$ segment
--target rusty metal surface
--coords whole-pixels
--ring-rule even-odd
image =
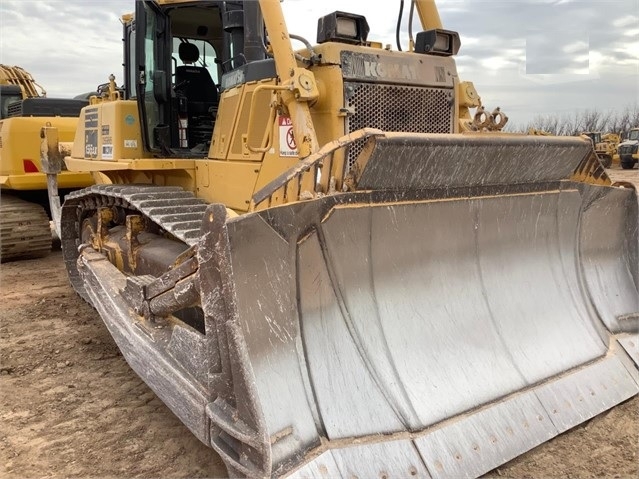
[[[83,221],[99,208],[111,208],[115,206],[140,211],[149,220],[181,240],[187,245],[195,243],[199,239],[201,220],[207,207],[204,201],[178,187],[159,187],[152,185],[94,185],[87,188],[73,192],[67,195],[60,214],[60,236],[62,245],[63,255],[70,281],[75,291],[91,304],[91,299],[87,294],[82,280],[77,270],[78,250],[82,243],[82,233]],[[174,257],[169,259],[169,263],[187,247],[183,244],[175,242]],[[193,223],[192,214],[199,214],[200,221]],[[162,256],[162,251],[152,253],[152,256]]]

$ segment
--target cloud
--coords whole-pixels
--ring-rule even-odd
[[[577,41],[577,42],[566,44],[562,49],[563,52],[569,54],[581,54],[589,49],[589,43],[586,41]],[[585,31],[583,36],[586,36]]]
[[[463,42],[457,61],[464,78],[474,82],[484,102],[491,106],[499,103],[507,112],[513,122],[524,123],[538,114],[566,111],[601,105],[606,109],[613,108],[622,109],[639,98],[639,63],[636,37],[631,33],[637,26],[638,0],[577,0],[566,2],[551,0],[451,0],[444,2],[455,4],[455,10],[442,10],[442,21],[446,27],[462,32],[462,39],[471,38],[472,42]],[[525,58],[521,61],[521,55],[511,55],[509,62],[504,61],[504,51],[524,48]],[[485,61],[495,57],[501,58],[499,62]],[[485,68],[499,65],[497,69]]]
[[[121,14],[132,10],[134,6],[132,1],[117,0],[108,2],[70,0],[64,1],[16,1],[2,0],[0,16],[0,62],[25,68],[47,91],[49,97],[71,97],[84,92],[94,90],[97,85],[106,82],[110,73],[115,73],[120,83],[122,79],[122,27],[119,19]]]
[[[627,27],[636,26],[639,22],[639,16],[633,15],[628,15],[623,17],[618,18],[612,22],[613,27],[618,28],[623,28]]]
[[[463,44],[456,61],[463,80],[473,80],[487,107],[502,106],[515,123],[524,122],[538,114],[568,111],[585,106],[621,109],[639,97],[639,31],[639,0],[436,0],[444,28],[459,31]],[[134,9],[134,0],[0,0],[0,62],[23,66],[46,88],[50,96],[71,96],[92,90],[113,72],[121,84],[122,78],[122,29],[119,16]],[[395,28],[399,2],[374,2],[366,0],[311,2],[307,0],[285,0],[282,4],[290,31],[315,42],[317,18],[336,10],[344,10],[365,15],[371,27],[370,38],[395,47]],[[406,7],[402,29],[402,46],[408,46],[408,15]],[[421,29],[416,15],[413,29],[415,33]]]

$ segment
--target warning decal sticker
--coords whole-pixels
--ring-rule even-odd
[[[290,117],[284,116],[279,116],[279,134],[280,156],[287,157],[298,156],[298,151],[294,136],[292,123]]]

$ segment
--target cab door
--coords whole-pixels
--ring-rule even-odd
[[[150,152],[170,156],[171,138],[171,36],[169,19],[154,1],[136,1],[135,19],[136,67],[137,82],[135,87],[145,149]]]

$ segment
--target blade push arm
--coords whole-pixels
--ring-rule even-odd
[[[260,0],[260,5],[275,60],[277,73],[284,89],[279,90],[282,102],[289,112],[293,125],[293,129],[301,159],[319,150],[319,146],[309,107],[309,102],[316,100],[319,94],[313,73],[306,69],[298,67],[279,0]]]
[[[443,28],[439,13],[434,0],[416,0],[416,7],[422,26],[424,30],[440,29]]]

